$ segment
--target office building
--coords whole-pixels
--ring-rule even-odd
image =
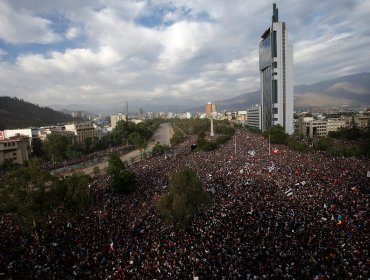
[[[76,144],[84,147],[86,139],[92,139],[94,143],[95,139],[96,141],[97,134],[93,123],[91,122],[83,122],[79,123],[65,124],[65,131],[73,132],[75,136]]]
[[[205,113],[207,118],[213,117],[216,112],[216,107],[215,103],[208,102],[205,107]]]
[[[252,127],[259,129],[261,129],[261,105],[258,105],[250,107],[247,110],[247,126]]]
[[[288,44],[288,36],[287,27],[285,22],[279,22],[278,17],[278,10],[275,3],[273,6],[272,25],[262,34],[259,46],[259,64],[261,88],[262,109],[261,120],[262,130],[264,131],[278,124],[284,127],[286,133],[293,134],[294,130],[293,121],[293,47]]]
[[[329,132],[336,131],[337,131],[341,128],[347,127],[346,126],[346,124],[345,119],[340,118],[320,119],[316,120],[312,117],[300,117],[298,123],[299,121],[299,133],[303,135],[311,138],[316,137],[325,137],[329,135]]]

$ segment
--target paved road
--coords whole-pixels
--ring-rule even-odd
[[[155,144],[158,142],[162,145],[170,145],[170,140],[173,134],[173,130],[171,125],[166,123],[167,124],[161,124],[149,141],[148,145],[145,151],[147,152],[151,151]],[[108,165],[107,161],[103,162],[101,162],[83,169],[79,169],[79,172],[80,171],[88,175],[89,175],[93,174],[93,170],[95,166],[99,166],[100,173],[104,172]],[[121,156],[121,160],[130,162],[132,161],[136,161],[140,160],[140,150],[134,150],[125,155]]]

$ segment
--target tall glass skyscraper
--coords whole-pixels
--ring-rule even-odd
[[[278,21],[278,10],[274,2],[273,7],[272,25],[261,35],[262,40],[259,45],[259,64],[262,99],[262,115],[261,119],[262,129],[264,131],[275,125],[279,124],[284,127],[286,133],[293,134],[294,130],[293,121],[293,49],[292,45],[288,45],[288,40],[286,24]]]

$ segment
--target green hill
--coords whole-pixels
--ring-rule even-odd
[[[68,122],[73,120],[72,116],[51,109],[47,107],[41,107],[37,105],[27,102],[21,99],[15,97],[1,96],[0,99],[0,130],[7,129],[19,128],[23,128],[33,126],[37,127],[39,126],[54,125],[59,123]]]

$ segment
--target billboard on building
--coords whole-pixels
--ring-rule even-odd
[[[0,140],[4,140],[4,132],[2,131],[0,131]]]

